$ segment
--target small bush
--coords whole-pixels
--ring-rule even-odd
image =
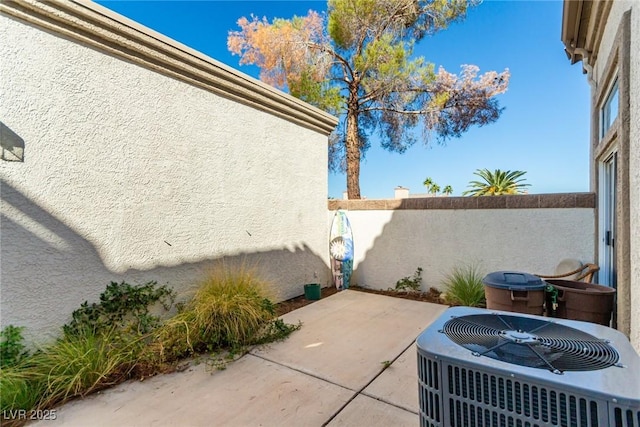
[[[421,267],[418,267],[412,278],[408,276],[397,281],[396,285],[395,290],[402,291],[420,291],[422,279],[421,275],[422,271],[423,271]]]
[[[243,268],[232,270],[220,268],[213,272],[200,283],[193,299],[185,304],[184,309],[172,318],[167,320],[156,334],[156,340],[163,359],[170,361],[189,354],[208,351],[223,347],[235,348],[264,341],[270,335],[274,340],[291,332],[282,322],[277,323],[275,319],[275,306],[267,297],[267,293],[270,289],[270,284],[258,279],[254,273]]]
[[[150,314],[149,309],[159,303],[163,306],[165,310],[169,310],[175,298],[175,292],[165,285],[158,287],[156,282],[152,281],[142,285],[133,286],[123,281],[122,283],[111,282],[100,296],[100,302],[90,304],[86,301],[76,310],[72,314],[72,321],[63,327],[65,334],[83,334],[88,329],[95,333],[107,331],[115,327],[125,332],[141,335],[149,332],[159,325],[159,317]]]
[[[22,343],[22,328],[8,326],[2,332],[0,382],[2,393],[0,399],[3,416],[13,411],[49,408],[75,396],[84,395],[128,379],[134,371],[141,370],[152,374],[159,365],[156,360],[147,358],[146,343],[149,331],[157,325],[159,318],[150,314],[148,309],[160,302],[167,310],[174,297],[173,291],[165,286],[157,287],[155,281],[139,286],[132,286],[124,282],[120,283],[112,282],[100,296],[100,303],[83,303],[79,309],[73,312],[71,322],[63,327],[62,337],[29,356]]]
[[[443,283],[445,287],[446,299],[449,304],[467,306],[477,307],[485,305],[485,300],[484,287],[482,281],[484,277],[477,265],[468,265],[460,267],[454,267],[451,273],[446,276]]]
[[[282,319],[277,318],[269,322],[251,344],[263,344],[277,341],[281,341],[285,339],[293,332],[301,328],[302,324],[300,323],[294,325],[285,323]]]
[[[24,346],[22,332],[24,328],[11,325],[7,325],[0,333],[0,368],[2,368],[16,365],[22,360],[27,357],[29,353]]]

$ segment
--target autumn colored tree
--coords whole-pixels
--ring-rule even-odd
[[[457,137],[474,125],[484,125],[497,120],[501,112],[495,96],[506,91],[509,79],[508,69],[500,73],[492,71],[478,76],[478,67],[464,64],[459,75],[450,73],[419,57],[412,57],[415,44],[424,38],[447,28],[450,23],[463,19],[469,7],[477,5],[481,0],[329,0],[326,14],[309,11],[306,16],[289,19],[276,18],[271,23],[265,18],[239,18],[240,31],[229,31],[228,50],[240,56],[240,64],[253,64],[260,67],[260,80],[289,91],[293,96],[341,117],[341,122],[329,141],[329,163],[331,170],[346,170],[348,198],[360,199],[360,162],[370,145],[370,137],[379,135],[382,147],[390,151],[402,153],[419,139],[427,143],[435,138],[440,144],[453,137]]]
[[[486,169],[481,169],[473,173],[483,179],[480,181],[471,181],[469,184],[470,189],[463,192],[463,195],[477,196],[506,195],[520,194],[525,193],[525,188],[531,184],[522,183],[527,179],[521,177],[527,172],[523,171],[502,171],[498,168],[493,172]]]

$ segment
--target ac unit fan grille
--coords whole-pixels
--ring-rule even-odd
[[[422,427],[640,427],[640,359],[624,335],[603,326],[563,319],[546,319],[538,316],[463,307],[453,307],[437,319],[417,338],[420,422]],[[588,367],[600,364],[609,366],[600,370],[589,369],[557,375],[563,369],[574,366],[565,361],[570,358],[581,358],[586,355]],[[523,358],[532,366],[518,367],[523,364],[516,358]],[[540,355],[530,355],[537,351]]]
[[[571,327],[533,318],[492,313],[454,317],[445,323],[442,332],[454,342],[472,351],[474,355],[487,357],[501,361],[527,367],[547,369],[556,373],[567,371],[585,371],[603,369],[617,364],[619,357],[618,352],[605,341]]]

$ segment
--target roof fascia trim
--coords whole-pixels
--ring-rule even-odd
[[[0,13],[10,16],[61,35],[158,72],[183,81],[219,95],[272,114],[327,135],[333,131],[338,122],[336,117],[219,62],[201,53],[93,2],[85,0],[59,1],[14,0],[0,2]]]

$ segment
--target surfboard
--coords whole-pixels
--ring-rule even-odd
[[[334,285],[339,290],[348,289],[350,285],[350,281],[353,270],[354,249],[353,242],[353,235],[349,220],[344,210],[337,210],[334,216],[330,230],[329,245],[330,260]]]

